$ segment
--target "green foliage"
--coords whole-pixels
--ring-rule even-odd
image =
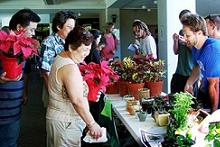
[[[167,128],[167,135],[165,141],[165,143],[170,144],[170,145],[175,144],[178,146],[189,146],[195,143],[191,138],[192,138],[192,136],[189,130],[189,126],[187,124],[187,116],[192,104],[193,104],[193,99],[194,97],[190,94],[181,92],[179,93],[174,94],[174,99],[173,97],[171,104],[170,102],[171,108],[169,111],[171,115],[170,120],[170,122]]]
[[[220,122],[213,122],[209,124],[209,133],[205,136],[205,140],[212,141],[213,141],[213,143],[214,147],[220,147]]]
[[[177,93],[173,96],[175,96],[175,104],[173,105],[173,109],[171,111],[173,117],[174,117],[176,124],[176,128],[185,128],[186,126],[187,116],[192,104],[193,104],[193,96],[191,94],[187,93],[179,92],[181,93]]]

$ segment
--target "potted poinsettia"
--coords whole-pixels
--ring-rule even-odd
[[[36,40],[30,37],[25,37],[24,32],[20,32],[19,34],[15,34],[12,30],[8,33],[7,33],[4,31],[0,31],[0,58],[2,65],[3,71],[6,72],[6,77],[11,79],[15,78],[19,75],[21,74],[22,70],[23,61],[32,56],[38,54],[38,49],[40,46],[39,42]]]
[[[80,70],[84,80],[86,81],[89,87],[88,100],[91,101],[96,102],[97,100],[97,95],[100,90],[102,90],[104,93],[106,90],[106,86],[110,85],[113,81],[117,81],[119,78],[119,76],[108,66],[108,62],[107,61],[103,61],[99,64],[97,64],[92,62],[88,64],[84,64],[80,65]]]

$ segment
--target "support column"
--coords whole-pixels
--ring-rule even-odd
[[[182,27],[181,23],[179,21],[179,14],[183,9],[187,9],[191,11],[193,13],[195,13],[196,5],[196,0],[186,0],[182,1],[176,0],[158,0],[158,30],[159,40],[158,44],[159,48],[159,58],[165,60],[165,68],[167,73],[164,82],[164,92],[169,93],[170,93],[170,83],[172,76],[174,73],[176,69],[177,61],[177,55],[174,55],[173,50],[173,41],[172,36],[174,32],[178,33],[179,31]]]

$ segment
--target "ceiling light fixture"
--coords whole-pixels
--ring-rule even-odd
[[[146,6],[144,5],[141,6],[142,9],[146,9]]]

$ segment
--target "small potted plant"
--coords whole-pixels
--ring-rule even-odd
[[[164,62],[163,60],[159,59],[158,61],[154,60],[152,60],[148,62],[145,65],[146,70],[145,75],[146,86],[150,89],[151,96],[160,96],[160,95],[162,91],[163,85],[163,78],[165,77]]]
[[[0,59],[2,63],[3,72],[4,70],[6,73],[6,77],[11,79],[15,78],[21,74],[22,70],[23,61],[32,56],[38,54],[38,49],[40,46],[39,42],[36,40],[30,37],[25,37],[24,32],[20,32],[19,34],[15,34],[13,31],[9,31],[7,32],[2,30],[1,32],[0,30]]]
[[[110,61],[109,62],[109,67],[119,76],[121,75],[121,71],[122,67],[121,62],[119,59],[115,59]],[[119,86],[118,81],[116,81],[113,79],[111,79],[112,83],[111,81],[112,84],[108,85],[106,88],[106,93],[109,94],[115,94],[119,93]]]
[[[157,96],[159,97],[155,97],[154,100],[153,109],[152,116],[155,120],[158,125],[160,126],[164,126],[168,125],[169,121],[169,116],[171,115],[167,112],[166,107],[167,103],[163,98],[162,96]]]
[[[139,57],[135,57],[134,60],[136,63],[141,64],[143,65],[142,70],[143,72],[144,70],[144,80],[146,83],[146,87],[150,89],[150,93],[151,97],[156,96],[160,96],[160,95],[162,91],[163,85],[163,78],[165,77],[165,73],[166,73],[164,69],[164,60],[158,59],[160,60],[156,60],[154,59],[150,56],[137,56]]]
[[[144,81],[144,75],[143,64],[137,64],[131,57],[127,57],[123,59],[122,64],[122,69],[121,78],[126,81],[127,81],[127,86],[129,94],[134,96],[137,99],[139,99],[139,94],[138,89],[143,88],[145,84]]]
[[[147,116],[147,112],[142,110],[142,108],[137,114],[139,119],[141,122],[145,121]]]

